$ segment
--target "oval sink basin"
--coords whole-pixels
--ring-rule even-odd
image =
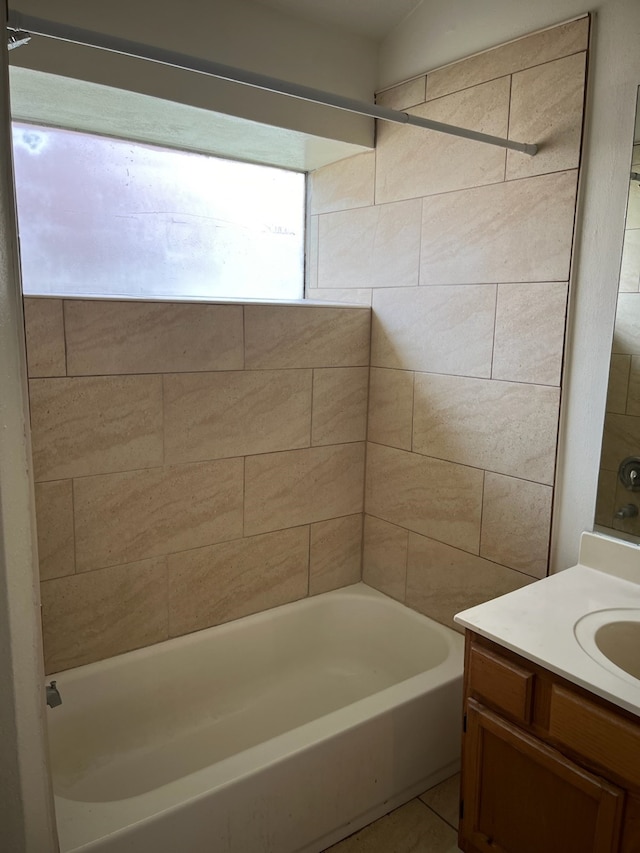
[[[577,641],[586,653],[595,661],[613,674],[636,686],[640,686],[640,608],[619,608],[593,612],[581,618],[576,624],[574,630]]]

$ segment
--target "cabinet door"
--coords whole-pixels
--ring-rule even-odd
[[[619,850],[624,792],[573,763],[558,752],[470,699],[467,704],[467,722],[463,756],[463,812],[460,828],[460,844],[463,850],[481,853],[612,853]]]

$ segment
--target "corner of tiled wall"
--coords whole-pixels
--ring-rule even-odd
[[[371,311],[366,308],[99,301],[26,298],[25,309],[46,670],[52,672],[116,654],[360,580],[361,573],[362,513]]]
[[[306,289],[310,299],[360,301],[372,305],[373,315],[364,536],[363,578],[366,582],[450,626],[455,612],[543,577],[547,572],[565,324],[582,131],[589,20],[585,18],[539,32],[401,84],[380,94],[377,102],[439,121],[541,145],[535,157],[420,129],[379,122],[376,151],[325,167],[310,175],[312,272]]]

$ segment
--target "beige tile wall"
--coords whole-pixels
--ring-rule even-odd
[[[565,324],[581,142],[589,19],[584,18],[516,41],[411,80],[379,95],[379,103],[445,122],[540,145],[540,153],[533,157],[431,132],[379,122],[377,151],[314,172],[310,179],[312,259],[306,294],[316,300],[344,299],[373,305],[363,562],[363,580],[448,625],[456,611],[523,585],[547,573]],[[633,373],[630,360],[621,369]]]
[[[360,580],[361,574],[362,520],[371,309],[354,307],[190,304],[43,299],[27,298],[25,305],[46,669],[50,672],[93,661]]]
[[[618,479],[618,467],[626,457],[638,457],[640,445],[640,350],[637,342],[640,329],[640,183],[630,182],[616,317],[614,331],[602,449],[595,520],[597,524],[640,538],[640,514],[626,518],[616,518],[616,512],[629,503],[640,509],[640,493],[628,490]],[[640,172],[640,145],[634,145],[632,169]]]
[[[535,158],[425,131],[381,125],[377,149],[317,171],[310,180],[307,287],[311,300],[354,303],[364,307],[229,305],[40,299],[25,300],[46,665],[49,672],[109,656],[356,581],[360,579],[449,625],[456,611],[527,583],[546,574],[566,307],[580,150],[588,20],[583,18],[427,74],[380,94],[380,104],[542,145]],[[640,352],[616,352],[615,369],[628,385],[612,391],[613,413],[624,419],[640,413]],[[639,221],[625,248],[625,297],[639,290],[633,271]],[[616,497],[615,478],[607,470],[600,489],[611,503]],[[617,334],[640,321],[631,311]]]

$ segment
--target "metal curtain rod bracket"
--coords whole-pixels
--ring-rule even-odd
[[[87,46],[196,72],[256,88],[381,120],[420,127],[533,155],[538,151],[538,145],[522,143],[435,121],[418,116],[282,80],[219,63],[124,39],[64,25],[8,10],[8,29],[21,31],[26,35],[37,35]]]
[[[640,182],[640,172],[636,172],[632,171],[630,174],[630,178],[632,181],[636,181]]]
[[[30,41],[31,37],[29,33],[22,30],[18,30],[7,27],[8,31],[8,39],[7,44],[8,50],[14,49],[26,44]]]

